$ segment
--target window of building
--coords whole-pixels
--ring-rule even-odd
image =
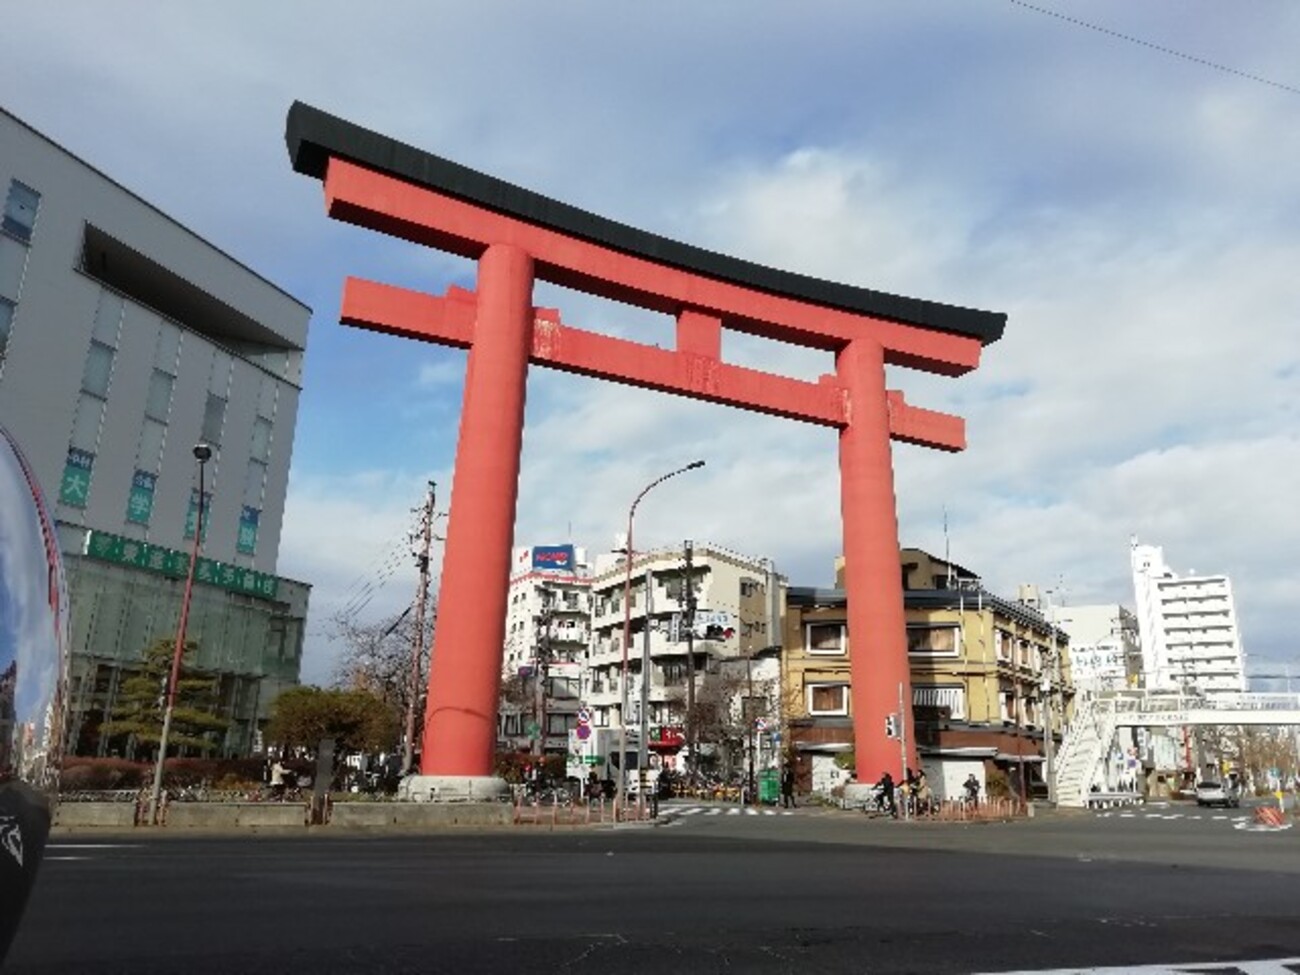
[[[266,477],[266,465],[258,460],[250,460],[247,467],[244,494],[244,504],[254,507],[260,507],[263,494],[263,488]]]
[[[847,701],[848,685],[841,683],[826,683],[822,684],[811,684],[806,687],[808,714],[813,715],[844,715],[848,714]]]
[[[1013,640],[1009,633],[997,628],[994,635],[997,659],[1002,662],[1011,662]]]
[[[223,428],[227,403],[225,398],[209,393],[206,403],[201,433],[202,440],[214,448],[219,447]]]
[[[907,626],[908,652],[913,655],[932,656],[958,656],[960,643],[960,629],[954,625],[911,624]]]
[[[252,430],[252,439],[250,447],[250,456],[256,460],[264,462],[269,460],[271,445],[272,424],[270,420],[260,416],[255,418]]]
[[[90,395],[103,399],[107,399],[115,352],[113,348],[93,340],[90,345],[83,372],[82,390]]]
[[[3,230],[23,241],[29,241],[33,232],[41,194],[15,179],[10,184],[2,222]]]
[[[570,698],[577,699],[580,695],[580,687],[578,677],[550,677],[548,681],[548,695],[553,698]]]
[[[158,369],[153,369],[148,388],[145,409],[145,415],[150,418],[163,423],[167,422],[171,403],[174,385],[174,377],[168,373]]]
[[[952,719],[962,720],[966,719],[965,696],[965,688],[959,685],[946,686],[934,685],[913,685],[913,698],[915,707],[942,710]]]
[[[1000,702],[1001,720],[1005,723],[1017,724],[1017,719],[1016,715],[1017,711],[1015,695],[1014,691],[1005,690],[1000,693]]]
[[[143,424],[138,455],[138,461],[142,469],[157,471],[165,440],[167,428],[166,424],[153,419],[146,419]]]
[[[672,686],[681,684],[685,682],[687,675],[687,666],[685,661],[669,661],[662,664],[663,681],[666,686]]]
[[[70,445],[92,455],[98,451],[99,434],[106,405],[105,401],[95,396],[83,393],[79,396],[74,418]]]
[[[806,641],[807,653],[815,655],[845,655],[847,647],[846,626],[838,621],[833,623],[810,623],[806,625]]]
[[[6,352],[16,306],[14,302],[4,298],[0,298],[0,360],[4,357]]]
[[[551,713],[547,715],[547,735],[565,735],[576,727],[576,715],[561,713]]]

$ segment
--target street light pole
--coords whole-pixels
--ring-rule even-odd
[[[165,759],[176,700],[180,667],[183,654],[196,565],[198,560],[203,532],[205,491],[205,465],[213,453],[208,443],[200,442],[193,447],[193,454],[199,465],[199,488],[193,544],[184,588],[175,644],[167,689],[165,709],[154,773],[148,813],[148,823],[156,825],[160,802]]]
[[[628,658],[631,628],[630,613],[631,573],[634,550],[633,545],[633,529],[635,512],[640,502],[650,490],[672,477],[704,466],[706,461],[699,460],[663,475],[644,487],[634,500],[629,509],[625,549],[625,574],[623,598],[624,610],[621,669],[619,751],[619,776],[617,784],[616,817],[624,813],[626,800],[626,780],[628,689]]]
[[[685,732],[688,761],[686,770],[689,784],[694,787],[698,763],[695,736],[695,678],[694,655],[694,619],[696,603],[693,568],[693,544],[691,540],[685,540],[685,580],[684,584],[685,612],[683,616],[687,651],[686,674],[687,679]]]
[[[645,574],[646,596],[646,624],[643,631],[639,713],[639,731],[640,739],[638,751],[638,807],[643,810],[646,802],[648,752],[649,716],[649,682],[651,662],[651,638],[650,621],[653,610],[653,572],[647,567]]]

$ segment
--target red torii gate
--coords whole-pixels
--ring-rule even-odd
[[[286,140],[294,170],[323,180],[329,216],[478,261],[477,292],[452,287],[443,297],[349,277],[344,287],[342,323],[469,350],[423,738],[421,774],[476,779],[492,772],[528,367],[530,363],[827,426],[838,431],[855,748],[860,779],[868,782],[885,769],[901,775],[900,749],[886,735],[886,716],[897,711],[900,685],[911,702],[890,439],[955,451],[965,448],[963,419],[912,406],[884,385],[886,363],[955,377],[977,368],[982,347],[1001,338],[1006,316],[856,288],[756,265],[649,234],[508,184],[297,102],[288,113]],[[566,326],[557,310],[533,307],[535,278],[676,317],[676,349],[666,350]],[[835,373],[812,383],[727,364],[720,359],[723,328],[835,353]],[[910,706],[903,713],[912,765],[916,758]]]

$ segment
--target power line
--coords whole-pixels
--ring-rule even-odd
[[[1300,88],[1289,85],[1212,61],[1070,16],[1021,0],[1007,0],[1013,5],[1061,20],[1072,25],[1088,29],[1177,58],[1294,94],[1300,94]]]
[[[416,516],[421,509],[413,509],[411,522],[402,537],[395,542],[386,554],[382,553],[347,586],[341,596],[344,605],[334,614],[337,618],[348,619],[356,616],[384,586],[411,553],[411,546],[415,537]]]

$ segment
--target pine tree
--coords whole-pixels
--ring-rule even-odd
[[[160,741],[166,703],[166,689],[170,674],[175,644],[171,639],[160,639],[146,649],[139,669],[122,681],[111,713],[109,734],[114,737],[132,735],[136,745],[157,745]],[[169,751],[187,749],[205,754],[217,748],[229,722],[217,715],[219,680],[186,667],[185,661],[196,653],[199,644],[192,639],[185,644],[176,692],[176,699],[168,741]]]

